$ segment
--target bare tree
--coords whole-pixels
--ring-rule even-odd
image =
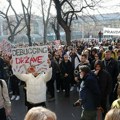
[[[76,6],[74,3],[77,1],[73,0],[53,0],[55,5],[57,14],[57,18],[58,22],[64,30],[66,35],[66,39],[67,45],[70,45],[71,43],[71,24],[74,19],[77,19],[78,14],[80,13],[85,9],[92,9],[102,0],[79,0],[79,6],[79,8],[77,4],[78,4],[77,2]],[[63,8],[67,7],[66,8],[66,9]]]
[[[54,30],[55,36],[56,36],[56,40],[61,40],[60,37],[60,27],[56,17],[50,19],[52,19],[50,22],[51,25],[53,30]]]
[[[47,38],[47,26],[48,26],[48,22],[49,22],[50,10],[51,9],[52,0],[50,0],[49,5],[48,5],[48,9],[47,10],[45,8],[46,7],[46,3],[45,0],[41,0],[42,16],[43,17],[43,25],[44,25],[44,45],[46,43],[46,38]],[[47,15],[45,15],[45,12],[47,13]],[[47,12],[46,12],[47,11]]]
[[[8,29],[10,34],[8,38],[8,39],[10,42],[14,42],[14,37],[19,33],[26,27],[24,26],[21,28],[19,28],[20,25],[23,20],[23,17],[21,15],[17,14],[17,13],[12,4],[11,0],[7,0],[8,4],[8,6],[6,10],[6,12],[0,11],[0,16],[1,16],[5,19],[7,24],[7,28],[5,29]],[[10,9],[11,9],[14,14],[14,18],[9,16],[8,13]]]
[[[26,34],[28,38],[29,44],[29,46],[32,46],[31,35],[31,15],[32,5],[32,1],[34,0],[28,0],[27,7],[25,4],[23,1],[24,0],[21,0],[22,10],[23,10],[24,20],[26,25],[27,33]]]

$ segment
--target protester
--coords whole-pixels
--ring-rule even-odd
[[[116,87],[117,82],[118,70],[118,66],[117,61],[112,58],[111,56],[111,52],[112,51],[109,50],[105,51],[105,58],[102,62],[103,64],[103,68],[111,75],[112,81],[112,90],[110,94],[109,100],[110,104],[111,105],[114,100],[117,99],[117,89],[115,89]]]
[[[19,85],[18,85],[20,81],[15,75],[11,75],[10,79],[11,85],[12,95],[11,100],[14,100],[15,98],[16,101],[20,99],[20,96]]]
[[[48,97],[49,95],[48,100],[49,101],[54,101],[55,99],[55,95],[54,82],[56,79],[56,75],[57,65],[54,61],[51,54],[49,52],[48,56],[51,62],[52,71],[52,75],[51,79],[47,82],[47,87]]]
[[[111,92],[112,86],[112,79],[110,75],[107,71],[103,69],[102,61],[99,60],[95,62],[95,66],[94,64],[95,69],[94,73],[95,73],[97,77],[98,83],[100,89],[101,95],[101,100],[100,104],[103,110],[104,110],[103,114],[103,118],[104,118],[108,108],[107,103],[108,98]]]
[[[0,79],[0,120],[7,120],[6,116],[9,115],[10,115],[11,111],[11,105],[10,98],[9,98],[7,85],[5,81],[5,80]]]
[[[60,64],[62,60],[59,54],[57,53],[59,52],[55,52],[53,61],[56,63],[56,88],[58,93],[59,93],[61,89],[63,92],[64,87],[63,86],[63,82],[61,78],[61,75]]]
[[[80,62],[76,68],[75,68],[74,72],[75,80],[77,83],[77,91],[79,91],[79,87],[81,82],[79,75],[79,68],[83,65],[88,65],[86,66],[90,67],[90,64],[88,58],[87,60],[87,55],[86,54],[82,54],[80,58]]]
[[[101,94],[100,96],[100,91],[97,81],[96,76],[92,73],[91,72],[89,67],[85,65],[84,65],[80,67],[79,72],[80,72],[80,76],[82,80],[80,87],[80,99],[79,101],[82,107],[82,111],[81,115],[80,120],[96,120],[96,111],[98,107],[99,109],[100,105],[100,100]]]
[[[26,115],[24,120],[57,120],[56,114],[50,110],[42,107],[35,107],[31,109],[30,109]]]
[[[27,99],[28,105],[27,103],[28,110],[32,108],[33,107],[39,106],[43,106],[46,107],[46,102],[45,104],[46,98],[46,82],[50,80],[52,76],[52,68],[47,69],[49,70],[44,74],[45,73],[40,74],[36,72],[35,67],[36,66],[33,66],[29,67],[27,71],[28,71],[28,74],[24,74],[14,73],[18,78],[26,83],[26,91]],[[50,67],[51,67],[51,63],[49,59],[48,62],[48,63]]]
[[[66,53],[64,56],[64,60],[61,62],[60,67],[61,72],[63,77],[63,82],[65,90],[65,97],[69,97],[70,93],[69,94],[70,90],[70,82],[72,77],[73,71],[72,63],[69,61],[68,56]]]

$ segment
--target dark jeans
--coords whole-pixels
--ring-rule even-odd
[[[90,110],[82,110],[81,116],[80,120],[96,120],[96,111]]]
[[[63,82],[64,84],[65,92],[65,96],[69,96],[70,92],[70,78],[69,77],[65,77]]]
[[[62,91],[64,89],[63,84],[63,80],[61,78],[60,73],[57,73],[56,76],[56,89],[59,90],[61,89]]]
[[[18,82],[19,84],[19,79],[15,78],[17,77],[13,75],[10,79],[11,85],[11,90],[13,91],[13,95],[20,95],[19,91],[19,87]]]
[[[28,110],[29,110],[34,107],[43,106],[41,107],[46,107],[46,106],[45,102],[34,104],[28,102],[27,104]]]
[[[112,90],[109,97],[109,101],[110,107],[112,105],[113,101],[117,99],[117,87],[116,89],[115,85],[113,85]]]
[[[6,117],[5,109],[3,108],[1,108],[0,111],[0,120],[7,120]]]
[[[52,78],[51,80],[47,82],[47,86],[48,90],[49,93],[52,98],[55,96],[54,93],[54,80]]]

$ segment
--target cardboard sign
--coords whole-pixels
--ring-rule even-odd
[[[29,68],[33,66],[35,67],[35,71],[39,73],[44,72],[48,69],[48,65],[47,61],[48,57],[48,50],[47,46],[31,46],[33,47],[20,48],[16,48],[12,49],[12,61],[13,59],[12,67],[13,73],[26,73],[28,69]]]
[[[11,43],[7,40],[2,40],[1,45],[1,49],[2,53],[7,55],[11,55],[11,47],[12,47]]]

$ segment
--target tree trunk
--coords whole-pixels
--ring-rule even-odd
[[[56,30],[55,26],[53,22],[52,27],[53,28],[56,38],[56,40],[60,40],[60,30],[59,25],[58,23],[57,28]]]
[[[60,32],[58,31],[56,31],[55,36],[56,34],[56,39],[59,40],[60,40]]]
[[[28,42],[29,42],[29,46],[32,46],[32,44],[30,32],[30,27],[27,32]]]
[[[31,17],[28,13],[28,21],[27,30],[27,34],[29,45],[30,46],[32,46],[31,35],[31,29],[30,22],[31,18],[29,17]]]
[[[43,41],[44,39],[44,44],[46,44],[47,40],[47,28],[44,24],[44,36]]]
[[[68,29],[64,29],[66,34],[66,42],[69,47],[71,44],[71,31],[69,27],[66,28]]]
[[[60,40],[60,27],[57,21],[57,26],[56,35],[56,39],[59,40]]]
[[[12,44],[14,41],[14,35],[12,35],[8,37],[8,39]]]
[[[30,34],[27,34],[29,45],[30,46],[32,46],[31,38]]]

